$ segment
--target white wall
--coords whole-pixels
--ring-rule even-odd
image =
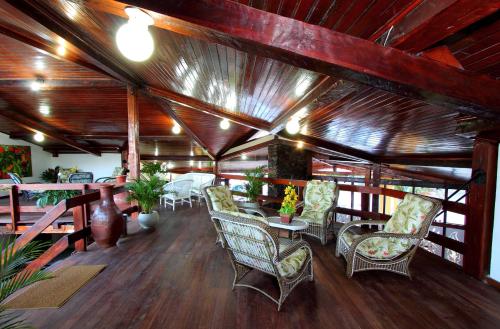
[[[494,215],[493,235],[492,244],[491,260],[490,269],[490,277],[495,280],[500,282],[500,144],[499,147],[497,166],[497,172],[496,191],[496,195]]]
[[[117,153],[103,153],[100,157],[88,154],[61,154],[57,157],[51,158],[51,163],[50,167],[54,168],[54,167],[58,166],[62,168],[66,168],[77,167],[82,172],[92,172],[95,180],[101,177],[107,177],[111,176],[115,168],[121,166],[121,154]]]
[[[23,177],[23,182],[39,182],[41,181],[40,177],[41,173],[50,167],[52,167],[51,162],[52,157],[50,153],[46,152],[40,147],[34,144],[21,140],[16,140],[10,139],[8,135],[0,133],[0,144],[5,145],[16,145],[29,146],[31,147],[32,165],[32,177]],[[12,183],[11,179],[0,180],[0,183]],[[6,195],[5,194],[0,194],[1,195]]]

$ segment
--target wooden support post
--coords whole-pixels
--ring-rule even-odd
[[[371,183],[373,187],[379,187],[380,185],[381,173],[381,169],[380,165],[376,164],[374,164],[372,168],[372,178]],[[372,198],[372,206],[371,211],[374,212],[379,212],[379,195],[373,193]]]
[[[367,193],[361,193],[361,210],[364,211],[369,212],[370,210],[370,195]],[[368,167],[365,172],[365,175],[364,180],[365,186],[369,186],[370,184],[371,175],[371,171]],[[361,218],[364,220],[368,219],[370,218]]]
[[[487,270],[489,266],[491,241],[492,237],[493,211],[495,194],[496,172],[498,149],[498,143],[478,138],[476,138],[473,151],[472,168],[472,175],[476,175],[477,178],[471,183],[469,195],[467,201],[469,209],[469,213],[466,217],[465,243],[464,268],[465,272],[479,279],[484,279]]]
[[[19,222],[20,218],[19,197],[19,191],[17,186],[13,185],[10,190],[9,192],[10,202],[10,206],[11,220],[12,230],[14,233],[17,229],[17,222]]]
[[[140,162],[139,139],[139,114],[137,94],[137,89],[131,86],[128,86],[127,91],[128,125],[128,166],[130,171],[129,174],[130,179],[138,179],[140,176]]]
[[[214,162],[213,167],[213,174],[217,175],[218,173],[218,161],[214,161],[213,164]]]
[[[77,206],[73,208],[73,212],[74,228],[75,232],[84,229],[86,226],[86,219],[84,214],[85,210],[83,205],[81,206]],[[87,249],[87,242],[85,238],[82,239],[75,242],[75,250],[78,251],[86,251]]]

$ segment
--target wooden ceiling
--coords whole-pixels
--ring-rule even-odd
[[[230,148],[243,143],[259,129],[279,133],[293,115],[301,114],[302,135],[290,138],[304,138],[321,148],[344,153],[371,161],[389,163],[407,158],[433,165],[432,159],[460,158],[461,164],[470,162],[473,140],[456,134],[462,118],[482,117],[499,120],[500,104],[494,89],[500,85],[500,27],[497,1],[451,0],[414,0],[410,1],[378,0],[236,1],[179,1],[178,6],[147,0],[133,1],[8,0],[0,3],[0,96],[4,113],[17,112],[30,118],[63,139],[51,139],[51,148],[62,152],[77,148],[68,146],[66,138],[91,151],[112,151],[126,146],[126,84],[134,84],[143,89],[140,98],[140,132],[144,156],[151,156],[159,142],[161,156],[188,156],[193,145],[199,144],[199,155],[209,154],[218,157]],[[151,30],[157,47],[151,59],[143,63],[133,63],[125,59],[115,46],[114,37],[117,30],[125,21],[123,9],[126,4],[138,6],[148,11],[156,21]],[[437,47],[446,47],[465,70],[459,69],[424,58],[427,51]],[[8,119],[0,124],[0,131],[22,138],[26,130]],[[36,77],[45,79],[45,89],[36,93],[29,90],[29,85]],[[223,116],[233,121],[229,130],[221,130],[218,124]],[[179,138],[170,132],[175,120],[184,128]],[[57,55],[57,48],[63,42],[68,52],[63,56]],[[50,105],[50,115],[40,113],[40,105]],[[321,44],[322,39],[336,41],[327,45]],[[296,32],[296,39],[289,36],[290,30]],[[246,34],[245,24],[252,27]]]

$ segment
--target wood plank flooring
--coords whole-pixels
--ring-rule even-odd
[[[308,239],[313,247],[315,283],[305,282],[295,289],[286,301],[281,312],[276,312],[276,305],[258,292],[243,288],[231,289],[233,272],[225,251],[215,244],[215,232],[209,219],[206,206],[182,207],[175,212],[162,210],[162,223],[157,230],[150,232],[141,231],[120,240],[118,247],[102,251],[92,246],[88,252],[76,254],[52,266],[60,267],[72,264],[108,264],[107,268],[80,291],[61,309],[30,310],[22,312],[36,328],[292,328],[419,328],[500,328],[500,294],[497,290],[463,274],[458,268],[423,252],[418,252],[412,267],[413,280],[394,274],[382,272],[368,272],[355,274],[352,280],[345,277],[345,262],[334,257],[333,242],[324,247],[314,240]],[[277,287],[271,277],[255,271],[247,279],[277,294]]]

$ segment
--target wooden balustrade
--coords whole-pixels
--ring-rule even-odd
[[[24,247],[45,231],[49,226],[54,224],[59,218],[69,211],[72,211],[73,216],[74,232],[67,234],[61,238],[28,266],[25,271],[33,271],[43,267],[74,243],[76,251],[85,251],[87,247],[87,237],[91,236],[91,231],[89,226],[91,207],[91,203],[100,200],[100,191],[89,192],[97,189],[104,185],[111,185],[104,183],[92,183],[90,184],[20,184],[16,185],[8,184],[1,184],[0,189],[8,189],[9,193],[10,203],[8,207],[0,207],[0,212],[10,212],[12,220],[11,224],[13,233],[17,232],[17,225],[19,221],[21,213],[26,212],[45,213],[17,238],[14,245],[14,250]],[[37,208],[33,206],[19,206],[19,192],[27,190],[80,190],[82,194],[69,199],[63,200],[54,206],[42,208]],[[115,195],[125,191],[124,184],[114,184],[113,193]],[[138,206],[134,206],[123,209],[124,214],[131,214],[138,211]]]
[[[340,191],[345,191],[359,193],[363,195],[374,195],[390,197],[398,199],[403,199],[408,192],[378,187],[342,184],[338,184]],[[426,239],[443,247],[463,254],[465,250],[465,245],[464,243],[451,238],[430,232]],[[368,219],[383,220],[388,220],[391,216],[383,213],[345,208],[341,207],[336,207],[336,213],[350,215]],[[468,208],[466,204],[439,199],[443,205],[443,210],[452,212],[464,215],[468,215]],[[305,187],[307,180],[301,180],[278,179],[270,178],[263,178],[262,180],[268,184],[281,185],[285,185],[292,184],[301,188]],[[245,176],[228,174],[217,174],[218,179],[224,180],[227,184],[230,179],[239,180],[246,180]],[[260,201],[274,203],[280,203],[283,198],[261,195],[256,198]],[[444,227],[465,230],[465,226],[462,225],[434,222],[434,226]],[[232,194],[244,196],[245,193],[233,191]]]

